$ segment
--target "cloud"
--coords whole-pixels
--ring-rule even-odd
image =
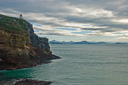
[[[128,38],[128,37],[118,37],[117,40],[120,41],[127,42]]]
[[[73,31],[71,30],[63,30],[63,31],[60,29],[53,29],[49,27],[45,26],[41,27],[43,26],[34,26],[35,31],[36,29],[35,33],[38,35],[49,35],[62,36],[84,36],[81,34],[76,34],[70,33]]]
[[[23,14],[23,18],[34,24],[34,29],[38,31],[34,32],[38,34],[38,35],[42,35],[63,36],[107,36],[120,36],[127,35],[128,23],[128,10],[127,12],[128,6],[128,1],[126,0],[0,0],[0,13],[3,14],[15,17],[19,17],[19,14]],[[92,33],[87,33],[84,31],[89,31]],[[71,29],[75,29],[76,30],[71,30]],[[63,29],[61,28],[65,28],[65,30]]]

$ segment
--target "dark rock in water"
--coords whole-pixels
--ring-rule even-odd
[[[49,85],[53,82],[47,81],[40,81],[28,79],[18,79],[20,80],[16,79],[18,80],[14,79],[13,80],[7,81],[0,81],[0,85]]]
[[[4,74],[0,73],[0,76]]]
[[[52,54],[51,57],[51,59],[61,59],[61,57],[57,56]]]
[[[47,81],[39,81],[26,79],[21,81],[20,81],[14,84],[15,85],[49,85],[53,82]]]

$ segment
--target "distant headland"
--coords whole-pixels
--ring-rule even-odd
[[[127,42],[95,42],[83,41],[76,42],[72,41],[67,42],[65,41],[59,41],[53,40],[48,42],[51,44],[128,44]]]

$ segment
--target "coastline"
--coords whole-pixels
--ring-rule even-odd
[[[14,70],[26,68],[34,67],[38,65],[50,63],[50,60],[55,59],[59,59],[61,58],[57,56],[52,54],[51,50],[50,52],[50,47],[48,41],[48,39],[44,37],[40,37],[35,34],[34,32],[33,25],[26,21],[26,20],[18,18],[11,17],[3,15],[0,14],[1,21],[0,22],[0,71],[5,70]],[[28,79],[11,79],[4,81],[0,80],[0,85],[36,85],[48,85],[53,82],[47,81],[40,81]],[[5,74],[0,73],[0,77]],[[13,82],[12,83],[12,84],[9,83]]]
[[[0,85],[49,85],[54,82],[50,81],[41,81],[29,79],[23,79],[25,78],[21,79],[23,78],[19,79],[15,79],[5,80],[0,80]],[[61,59],[61,57],[55,55],[51,55],[53,56],[48,59],[49,61],[43,62],[42,64],[47,64],[50,63],[51,63],[50,60],[59,59]],[[23,68],[14,68],[10,69],[6,69],[0,70],[0,71],[7,70],[12,70],[25,69]],[[27,68],[34,67],[40,65],[42,65],[40,64],[38,64],[38,65],[26,67]],[[1,73],[0,72],[0,77],[5,74]]]
[[[57,59],[61,59],[61,57],[57,56],[52,54],[46,61],[43,61],[37,64],[26,65],[25,67],[23,66],[11,67],[6,66],[6,69],[4,69],[0,68],[0,71],[7,70],[16,70],[21,69],[34,67],[39,65],[51,63],[51,60]],[[0,77],[2,75],[0,72]]]

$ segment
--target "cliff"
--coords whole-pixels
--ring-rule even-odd
[[[58,56],[52,55],[52,51],[51,53],[50,48],[48,43],[48,39],[46,38],[41,38],[39,37],[35,34],[34,33],[32,25],[26,21],[25,20],[12,17],[5,16],[0,14],[0,70],[9,69],[9,70],[16,69],[25,68],[35,66],[39,64],[46,63],[47,63],[47,60],[59,58]]]
[[[39,37],[35,34],[34,35],[34,31],[32,25],[28,23],[28,32],[30,39],[30,43],[34,46],[38,48],[49,49],[50,49],[48,42],[48,39],[47,38],[43,38]]]

